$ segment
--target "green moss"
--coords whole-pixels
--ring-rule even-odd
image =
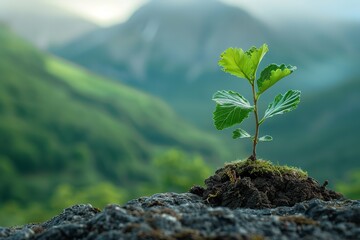
[[[240,160],[225,164],[225,169],[229,168],[234,169],[240,176],[243,172],[247,171],[251,174],[259,174],[263,175],[266,174],[289,175],[294,175],[300,178],[307,178],[308,176],[307,172],[304,171],[299,168],[295,167],[292,167],[284,165],[276,165],[269,161],[259,159],[255,161],[248,159],[246,160]]]

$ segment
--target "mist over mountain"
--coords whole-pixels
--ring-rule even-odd
[[[27,0],[25,1],[4,1],[0,2],[0,20],[8,25],[15,32],[24,38],[28,40],[41,49],[45,49],[49,47],[63,44],[95,29],[99,28],[96,24],[82,18],[65,10],[44,1],[36,0]]]
[[[124,81],[131,83],[135,82],[164,81],[164,79],[155,79],[159,77],[165,77],[183,66],[189,68],[181,75],[187,80],[195,80],[201,72],[207,71],[216,67],[216,60],[220,52],[227,46],[259,44],[263,43],[269,34],[265,26],[245,12],[215,1],[210,1],[206,4],[202,1],[187,1],[179,3],[178,1],[162,1],[158,0],[149,3],[141,8],[125,23],[103,30],[96,31],[79,39],[62,48],[54,51],[58,54],[95,70],[118,78],[125,77]],[[251,34],[245,35],[240,31],[245,28],[252,29]],[[236,26],[230,31],[226,26],[230,22],[235,22]],[[165,76],[154,76],[153,70],[158,74],[164,74]],[[154,61],[161,69],[156,69]],[[256,42],[250,41],[257,38]]]
[[[198,119],[200,125],[209,125],[211,121],[203,122],[203,116],[208,112],[211,105],[210,98],[214,89],[218,88],[222,81],[215,81],[223,76],[216,65],[219,54],[228,46],[242,46],[249,47],[254,44],[258,45],[270,38],[271,34],[265,25],[253,18],[246,12],[226,5],[216,1],[211,1],[207,3],[186,1],[180,4],[163,1],[151,1],[138,10],[126,23],[93,32],[61,48],[53,49],[53,53],[70,60],[96,72],[125,82],[130,85],[159,96],[168,101],[175,110],[191,121]],[[198,104],[202,105],[205,101],[206,108],[197,112]],[[230,81],[223,86],[235,86]],[[246,34],[242,33],[244,29],[248,29]],[[235,22],[236,26],[229,24]],[[207,87],[203,87],[204,83]]]

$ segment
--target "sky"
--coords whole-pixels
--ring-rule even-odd
[[[358,0],[284,0],[221,0],[224,2],[234,5],[246,8],[258,17],[262,18],[261,15],[265,18],[270,16],[274,17],[278,16],[281,20],[285,17],[290,17],[307,18],[307,17],[328,19],[329,18],[338,18],[346,20],[356,20],[360,21],[360,1]]]
[[[140,7],[149,0],[47,0],[52,2],[56,5],[61,6],[69,11],[74,12],[80,15],[85,18],[90,20],[100,25],[106,26],[125,21]]]
[[[223,2],[232,5],[241,7],[249,11],[258,18],[268,21],[279,21],[290,18],[318,18],[326,20],[336,18],[347,20],[356,20],[360,21],[360,0],[354,0],[273,0],[220,0]],[[111,25],[120,22],[126,21],[135,10],[150,0],[48,0],[71,11],[73,11],[101,25]]]
[[[289,20],[298,18],[305,19],[321,19],[328,20],[333,19],[354,20],[360,21],[360,0],[270,0],[218,0],[228,4],[241,7],[248,11],[256,17],[266,21],[275,22],[279,22],[285,19]],[[0,0],[0,6],[11,4],[19,7],[28,8],[32,1],[40,1],[52,4],[81,16],[84,18],[103,26],[107,26],[126,21],[139,7],[151,0]],[[207,0],[192,0],[195,1],[204,1],[205,5]],[[177,1],[175,0],[165,0],[168,1]],[[180,2],[185,0],[176,0]]]

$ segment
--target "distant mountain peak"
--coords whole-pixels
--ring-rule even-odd
[[[122,79],[128,82],[149,82],[163,77],[158,76],[149,78],[149,71],[154,71],[161,75],[165,75],[169,72],[175,72],[185,66],[189,66],[181,70],[181,77],[188,82],[195,81],[207,69],[215,69],[218,56],[225,48],[241,46],[245,48],[255,45],[263,44],[269,37],[269,32],[266,25],[242,9],[230,6],[216,0],[184,0],[180,1],[174,0],[153,0],[142,6],[130,17],[128,21],[103,30],[99,30],[75,41],[64,48],[55,50],[59,55],[84,65],[114,78]],[[92,54],[104,56],[103,61],[99,62],[92,58]],[[153,69],[152,65],[159,65]]]

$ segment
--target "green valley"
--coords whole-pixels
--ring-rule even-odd
[[[49,211],[49,198],[57,198],[50,204],[53,208],[61,210],[62,195],[79,196],[78,203],[87,200],[96,199],[94,192],[108,196],[109,201],[116,199],[123,201],[138,194],[142,184],[156,182],[158,167],[151,163],[153,159],[170,149],[175,148],[189,156],[197,155],[207,159],[210,164],[220,160],[225,148],[223,144],[214,137],[193,127],[182,120],[169,106],[159,99],[126,86],[118,82],[100,77],[76,66],[39,51],[26,42],[16,36],[4,26],[0,26],[0,178],[1,210],[10,213],[17,207]],[[0,218],[0,224],[14,224],[22,219],[11,220]],[[33,222],[42,217],[33,213]]]

